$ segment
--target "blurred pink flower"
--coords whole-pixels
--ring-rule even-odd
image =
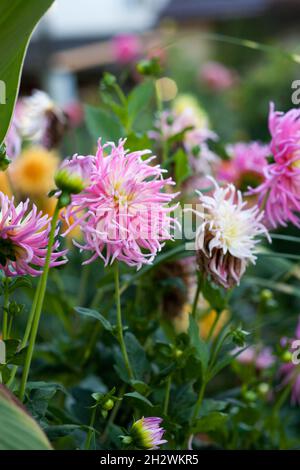
[[[14,205],[14,198],[10,199],[0,191],[0,202],[1,206],[0,217],[0,268],[6,276],[11,277],[19,275],[26,275],[37,276],[42,274],[44,264],[48,245],[48,241],[51,219],[46,215],[37,212],[37,208],[33,203],[32,210],[28,211],[30,201],[22,202],[16,207]],[[55,241],[53,248],[50,266],[59,266],[67,261],[63,259],[58,259],[67,253],[65,251],[58,252],[59,241]]]
[[[209,129],[206,122],[202,122],[200,127],[199,120],[192,109],[188,107],[178,114],[174,111],[168,110],[163,111],[155,122],[155,130],[149,132],[149,137],[158,141],[163,140],[167,140],[179,134],[183,133],[182,140],[183,146],[189,157],[189,162],[193,171],[198,174],[211,174],[211,164],[218,161],[218,157],[210,150],[206,142],[208,139],[217,140],[217,136],[213,131]]]
[[[280,368],[279,373],[282,378],[282,385],[284,386],[291,385],[291,400],[292,404],[296,405],[300,405],[300,364],[294,364],[291,359],[291,362],[283,364]],[[284,338],[282,342],[286,345],[289,345],[289,349],[293,352],[294,351],[293,344],[294,340],[300,340],[300,319],[299,319],[295,334],[295,338],[291,340]]]
[[[234,86],[238,81],[238,76],[236,72],[228,68],[224,65],[218,62],[211,61],[206,63],[201,67],[199,75],[200,80],[205,83],[206,86],[212,90],[217,91],[222,91],[230,88]]]
[[[250,346],[240,353],[235,359],[242,364],[247,365],[253,364],[258,370],[263,370],[268,368],[272,366],[275,362],[275,357],[270,347],[258,347]],[[237,353],[240,349],[235,349],[233,354]]]
[[[264,171],[268,164],[267,157],[270,156],[270,151],[269,147],[258,142],[242,143],[242,142],[227,146],[228,155],[232,158],[229,160],[221,160],[219,164],[216,168],[216,177],[218,181],[224,181],[232,183],[241,190],[246,190],[250,186],[255,187],[264,180]]]
[[[116,61],[122,64],[127,64],[136,60],[142,51],[142,47],[141,42],[138,36],[127,34],[122,35],[114,36],[112,40],[113,52]]]
[[[281,225],[286,226],[287,222],[291,222],[298,227],[300,227],[300,220],[296,213],[300,211],[300,109],[293,109],[285,113],[275,111],[273,102],[270,106],[269,123],[269,127],[272,138],[270,146],[271,151],[274,158],[274,163],[268,165],[265,169],[265,181],[250,193],[259,195],[258,201],[260,205],[264,206],[266,221],[271,227],[275,228]]]
[[[164,170],[158,165],[152,167],[151,162],[155,157],[144,158],[152,152],[148,150],[139,151],[130,153],[124,149],[125,140],[120,140],[118,144],[108,143],[102,146],[100,142],[96,156],[91,158],[90,184],[79,194],[72,197],[72,202],[66,212],[66,220],[73,219],[74,223],[70,224],[69,230],[79,224],[85,239],[84,246],[74,242],[80,249],[92,252],[92,256],[87,262],[91,262],[100,257],[107,265],[117,259],[124,262],[130,266],[135,266],[139,269],[144,264],[151,264],[158,251],[162,248],[164,241],[172,239],[171,230],[175,227],[176,221],[168,215],[175,207],[167,206],[178,194],[163,192],[167,185],[175,185],[171,178],[164,180],[163,175]]]

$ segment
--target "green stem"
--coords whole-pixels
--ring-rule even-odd
[[[217,314],[215,319],[211,327],[207,338],[207,342],[209,342],[213,336],[215,330],[218,322],[221,315],[221,313],[217,312],[216,312]]]
[[[8,329],[8,313],[9,299],[8,282],[7,278],[5,279],[4,280],[4,296],[3,313],[3,317],[2,334],[3,340],[6,340],[7,339]]]
[[[168,412],[169,401],[170,397],[170,393],[172,380],[172,376],[170,374],[168,378],[167,377],[166,388],[165,397],[163,411],[166,416]]]
[[[118,261],[115,261],[115,293],[117,313],[117,326],[118,338],[123,357],[126,369],[130,378],[130,379],[134,379],[134,375],[130,363],[126,347],[124,340],[123,331],[120,296],[119,270]]]
[[[50,265],[52,249],[54,243],[56,227],[60,209],[59,200],[58,200],[52,219],[47,252],[46,257],[44,268],[40,281],[38,292],[38,297],[31,330],[28,349],[26,354],[25,363],[22,376],[19,397],[21,401],[23,401],[28,377],[32,359],[34,348],[38,330],[46,289]]]
[[[202,274],[198,273],[198,279],[197,288],[194,299],[192,309],[192,315],[196,320],[197,307],[199,298],[202,288]]]
[[[91,416],[91,421],[90,419],[89,429],[85,444],[85,450],[89,450],[90,448],[91,440],[94,433],[94,429],[93,429],[95,421],[96,415],[97,407],[94,407]]]
[[[32,304],[30,312],[28,317],[25,332],[19,349],[23,349],[27,344],[30,334],[32,326],[35,311],[37,303],[41,282],[41,278],[40,278],[37,286]],[[12,384],[18,369],[18,365],[14,365],[11,371],[10,377],[7,383],[7,385],[9,388]]]
[[[195,405],[194,411],[192,415],[192,425],[198,416],[200,411],[203,400],[206,387],[207,384],[205,380],[203,380],[201,386],[196,404]]]
[[[78,306],[83,306],[86,299],[86,293],[89,277],[91,267],[90,266],[92,265],[88,265],[83,267],[80,281],[78,296],[77,303]]]

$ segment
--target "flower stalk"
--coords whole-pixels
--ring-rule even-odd
[[[38,287],[37,301],[35,310],[32,322],[32,329],[30,335],[28,350],[26,355],[24,367],[21,382],[19,397],[22,402],[24,400],[25,392],[33,354],[43,305],[44,301],[48,277],[50,267],[51,255],[53,246],[55,239],[55,234],[60,208],[60,200],[58,200],[53,216],[51,223],[51,227],[49,237],[49,241],[44,268]]]
[[[116,300],[117,318],[117,331],[118,339],[120,346],[125,365],[128,374],[130,379],[134,379],[134,375],[132,369],[129,359],[124,339],[123,332],[122,318],[121,307],[120,290],[119,275],[119,266],[118,261],[115,261],[114,271],[115,275],[115,296]]]

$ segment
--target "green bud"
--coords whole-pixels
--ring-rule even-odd
[[[292,353],[290,351],[286,350],[286,352],[285,350],[281,356],[282,361],[287,363],[292,361]]]
[[[177,359],[181,357],[183,353],[184,352],[180,349],[175,349],[175,350],[174,354]]]
[[[70,194],[77,194],[81,192],[84,188],[84,183],[82,179],[78,174],[70,172],[66,169],[61,169],[56,173],[55,178],[55,183],[58,189],[59,189],[65,193]]]
[[[249,390],[245,392],[244,395],[245,400],[247,400],[249,402],[255,402],[253,401],[257,400],[257,394],[253,391]]]
[[[107,399],[103,405],[102,406],[104,410],[109,411],[114,407],[114,401],[111,399]]]
[[[270,389],[269,384],[268,384],[264,382],[258,385],[257,390],[259,394],[260,395],[264,397],[267,395]]]
[[[106,88],[110,88],[114,86],[117,82],[117,81],[116,77],[112,74],[107,72],[105,72],[103,76],[103,78],[101,84],[105,86]]]
[[[137,65],[137,70],[141,75],[158,77],[161,73],[162,70],[160,64],[158,57],[154,57],[150,59],[141,60]]]
[[[263,289],[260,294],[261,298],[261,300],[266,302],[272,299],[273,299],[273,294],[271,290],[267,289]]]

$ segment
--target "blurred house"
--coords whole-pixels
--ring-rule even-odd
[[[33,88],[46,88],[56,100],[63,103],[76,100],[78,87],[91,82],[96,83],[102,70],[108,67],[116,67],[115,47],[111,38],[117,35],[140,35],[145,50],[159,44],[163,30],[159,25],[170,24],[175,28],[213,28],[221,21],[260,18],[268,24],[276,20],[280,23],[285,17],[290,22],[298,22],[300,13],[300,0],[75,0],[56,0],[36,30],[29,48],[25,63],[21,91],[28,93]]]

